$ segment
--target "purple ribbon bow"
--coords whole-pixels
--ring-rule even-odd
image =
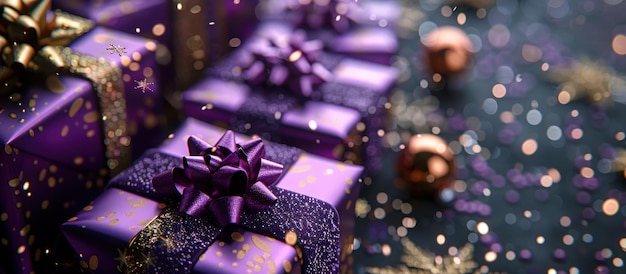
[[[247,49],[250,55],[250,60],[244,64],[244,79],[252,84],[260,84],[265,82],[277,86],[284,86],[302,96],[309,97],[316,86],[333,78],[332,73],[323,65],[317,61],[322,52],[324,46],[322,40],[306,40],[306,33],[302,30],[297,30],[288,39],[272,38],[260,38],[251,43]]]
[[[237,145],[233,131],[226,131],[214,147],[195,136],[189,136],[188,145],[190,156],[183,156],[183,168],[177,167],[168,172],[157,175],[152,180],[153,187],[158,192],[167,196],[182,197],[179,210],[195,217],[207,215],[213,216],[218,225],[222,227],[228,224],[239,224],[241,213],[245,210],[256,212],[263,210],[277,202],[277,198],[268,187],[282,175],[283,165],[264,159],[264,147],[261,139],[254,139]]]
[[[327,27],[331,27],[338,32],[346,32],[355,21],[361,11],[360,7],[355,0],[320,0],[302,1],[294,0],[288,2],[287,9],[292,12],[291,16],[293,21],[300,26],[315,30]]]

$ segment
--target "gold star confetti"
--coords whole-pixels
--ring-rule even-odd
[[[404,265],[392,267],[370,267],[365,270],[371,273],[388,274],[398,274],[402,273],[409,274],[462,274],[469,273],[476,269],[478,265],[473,259],[473,252],[474,248],[472,244],[468,243],[457,251],[459,252],[455,256],[447,255],[445,257],[436,255],[420,248],[407,238],[403,238],[401,242],[404,248],[404,255],[400,258]]]
[[[116,53],[120,56],[121,56],[126,53],[126,48],[119,45],[109,44],[109,46],[105,49],[107,50],[112,54]]]
[[[626,87],[626,82],[622,79],[608,66],[600,61],[595,61],[585,58],[573,62],[571,66],[566,68],[559,67],[552,70],[551,77],[556,83],[561,83],[561,90],[558,95],[558,101],[562,104],[566,104],[572,100],[582,97],[587,97],[590,102],[595,104],[606,105],[612,102],[612,91],[623,91]]]
[[[128,268],[130,260],[132,259],[132,255],[128,254],[126,249],[122,250],[118,249],[118,257],[115,258],[116,261],[119,261],[118,266],[118,270],[122,271]]]
[[[149,87],[155,83],[151,82],[147,82],[149,81],[145,78],[143,80],[139,81],[135,80],[135,83],[138,85],[133,88],[143,91],[141,92],[144,93],[147,91],[154,91]]]
[[[154,260],[155,262],[156,257],[152,256],[148,253],[142,253],[142,258],[141,262],[143,266],[144,266],[146,270],[149,269],[155,265]]]

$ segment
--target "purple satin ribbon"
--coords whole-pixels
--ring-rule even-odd
[[[188,138],[188,145],[190,156],[183,156],[183,168],[177,167],[168,172],[161,173],[152,179],[153,186],[156,191],[169,197],[182,197],[179,210],[195,217],[210,215],[214,218],[220,227],[230,224],[238,224],[243,211],[257,212],[265,209],[277,202],[277,198],[268,187],[274,183],[282,174],[283,165],[264,159],[264,147],[261,139],[254,139],[237,145],[233,131],[226,131],[213,147],[194,135]]]
[[[248,61],[245,61],[243,65],[244,69],[243,75],[245,80],[252,84],[256,84],[267,83],[271,85],[285,87],[299,95],[306,97],[310,96],[315,87],[332,79],[333,75],[325,66],[317,61],[322,52],[324,46],[322,40],[306,40],[306,33],[302,30],[296,30],[288,39],[272,38],[261,38],[252,41],[246,48],[249,55]]]

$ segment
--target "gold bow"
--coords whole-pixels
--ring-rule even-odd
[[[130,165],[129,148],[130,138],[127,134],[126,123],[126,104],[120,68],[102,59],[73,52],[67,45],[75,38],[89,31],[94,27],[94,23],[90,20],[58,11],[50,14],[51,0],[0,0],[0,93],[11,91],[13,87],[19,85],[21,78],[28,77],[29,72],[45,76],[54,76],[64,74],[73,75],[85,78],[90,81],[98,97],[103,122],[104,142],[109,170],[113,176]]]
[[[50,74],[67,67],[60,55],[61,50],[60,46],[66,45],[76,37],[95,27],[92,21],[56,11],[48,20],[49,12],[51,8],[51,0],[0,0],[0,46],[2,71],[0,73],[0,80],[6,81],[16,73],[27,69],[27,71]]]

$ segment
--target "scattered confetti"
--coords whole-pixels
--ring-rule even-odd
[[[149,86],[155,84],[152,82],[148,82],[148,80],[144,78],[143,80],[139,81],[135,80],[137,86],[135,86],[135,89],[138,89],[142,91],[142,93],[145,93],[147,91],[154,91]]]
[[[105,49],[107,50],[112,54],[116,53],[120,56],[124,55],[123,54],[127,53],[126,48],[119,45],[109,44],[109,46]]]

